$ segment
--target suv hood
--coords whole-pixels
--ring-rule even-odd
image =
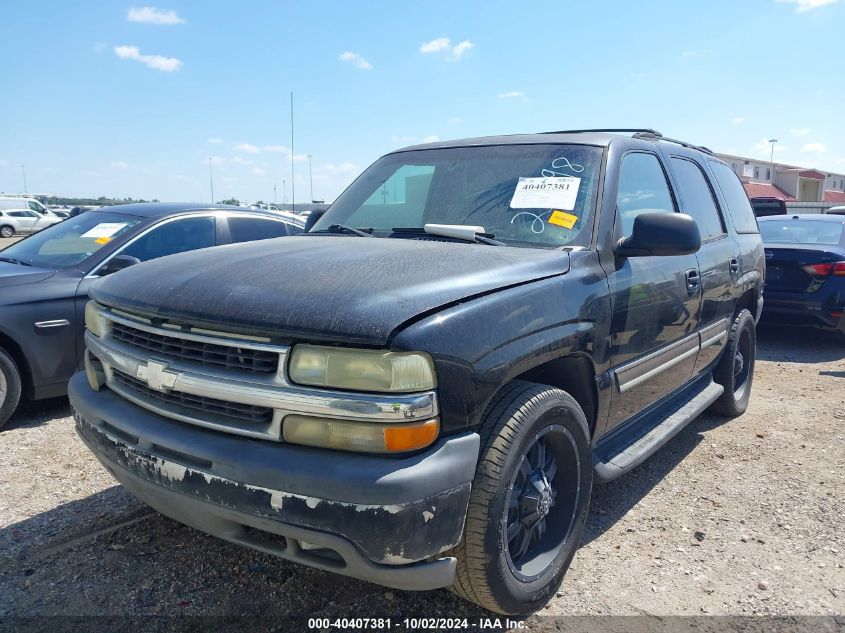
[[[98,302],[142,314],[215,329],[286,339],[334,341],[377,346],[386,346],[392,332],[407,322],[443,306],[512,286],[568,272],[568,252],[436,241],[338,236],[300,236],[218,247],[166,257],[128,268],[93,285],[91,294]]]

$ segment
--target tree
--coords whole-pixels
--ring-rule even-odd
[[[240,201],[234,198],[231,198],[219,201],[218,200],[218,204],[240,206]]]

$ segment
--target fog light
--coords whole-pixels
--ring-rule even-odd
[[[85,371],[89,384],[94,391],[99,391],[102,386],[104,386],[106,381],[104,368],[100,360],[91,354],[90,351],[86,350],[84,358]]]
[[[407,424],[381,424],[334,420],[309,416],[289,415],[283,421],[283,437],[286,442],[331,449],[375,453],[402,452],[423,448],[434,442],[439,432],[439,421],[435,419]]]

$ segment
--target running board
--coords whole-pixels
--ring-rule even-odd
[[[693,393],[682,402],[681,406],[672,412],[658,424],[633,441],[620,446],[620,442],[615,438],[608,450],[609,454],[601,455],[600,448],[598,454],[594,454],[594,475],[597,481],[604,483],[611,481],[629,472],[638,466],[669,441],[690,422],[706,410],[723,393],[724,387],[712,381],[703,388]],[[642,431],[642,425],[637,425],[631,430],[632,435]]]

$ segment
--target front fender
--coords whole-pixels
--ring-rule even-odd
[[[559,357],[575,353],[587,355],[593,362],[597,375],[608,368],[610,350],[609,341],[610,312],[606,281],[595,260],[595,267],[585,266],[582,270],[500,291],[450,308],[415,322],[396,335],[392,342],[391,349],[428,352],[433,358],[437,375],[443,430],[449,432],[477,426],[488,403],[503,385],[527,371]]]

